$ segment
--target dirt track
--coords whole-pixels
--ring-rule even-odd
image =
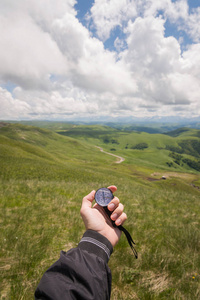
[[[111,153],[104,151],[103,148],[96,146],[95,147],[99,149],[100,149],[100,151],[106,154],[116,157],[117,159],[116,163],[120,163],[124,161],[125,159],[124,158]]]

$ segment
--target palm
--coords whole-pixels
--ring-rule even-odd
[[[95,204],[92,208],[91,205],[92,200],[93,202],[94,196],[94,192],[89,199],[90,203],[90,209],[87,205],[86,209],[82,209],[82,217],[85,224],[86,229],[90,229],[96,231],[101,234],[105,236],[111,243],[114,247],[116,245],[119,240],[121,233],[121,232],[118,228],[114,227],[113,228],[112,222],[111,220],[102,207],[97,204]],[[113,190],[115,190],[114,187]]]

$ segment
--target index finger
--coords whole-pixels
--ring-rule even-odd
[[[117,191],[117,187],[114,185],[112,185],[107,188],[110,189],[112,192],[113,193]]]

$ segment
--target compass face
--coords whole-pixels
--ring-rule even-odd
[[[106,188],[101,188],[97,190],[95,194],[95,199],[96,201],[99,205],[104,207],[107,206],[114,197],[114,196],[110,189]]]

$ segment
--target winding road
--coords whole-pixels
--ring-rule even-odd
[[[106,154],[116,157],[117,159],[116,163],[122,163],[125,159],[124,158],[111,153],[104,151],[103,148],[99,147],[100,146],[95,146],[96,148],[100,149],[100,151]]]

